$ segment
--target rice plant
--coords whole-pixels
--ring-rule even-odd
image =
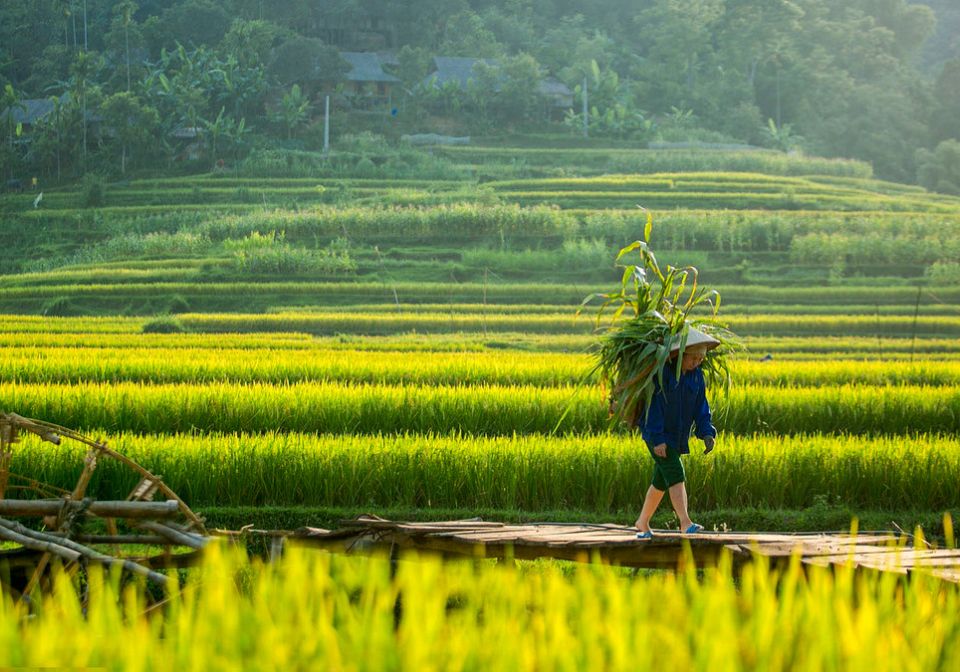
[[[349,382],[158,384],[132,382],[57,384],[0,382],[0,407],[70,427],[145,432],[210,431],[241,432],[307,431],[363,434],[415,432],[462,433],[491,436],[551,432],[600,432],[607,427],[608,407],[593,389],[576,386],[486,385],[356,384]],[[919,432],[960,432],[960,387],[843,385],[816,387],[743,385],[732,388],[726,397],[712,400],[720,430],[734,433],[773,432],[791,434],[820,431],[831,433],[875,436],[885,434],[904,436]]]
[[[371,510],[410,509],[487,510],[535,512],[576,511],[609,516],[611,521],[633,522],[651,478],[653,462],[639,437],[600,434],[483,436],[424,434],[209,433],[108,433],[108,444],[153,471],[190,504],[199,507],[261,506],[367,508]],[[786,436],[773,433],[741,436],[722,431],[716,449],[709,457],[694,453],[685,460],[692,510],[804,510],[826,503],[853,510],[957,512],[956,484],[960,478],[960,441],[955,434],[880,435],[871,437],[814,433]],[[12,469],[68,490],[76,482],[85,453],[79,447],[61,448],[31,438],[14,448]],[[106,461],[98,466],[88,492],[101,499],[123,499],[135,485],[135,477],[118,465]]]
[[[632,670],[652,668],[704,671],[825,669],[846,670],[952,670],[960,666],[960,645],[954,635],[960,626],[960,589],[920,573],[910,577],[818,568],[802,569],[797,560],[784,570],[771,570],[763,561],[747,566],[735,580],[729,558],[704,573],[629,575],[619,569],[585,564],[570,570],[547,562],[503,568],[484,561],[444,563],[427,557],[397,564],[395,576],[386,557],[360,558],[291,549],[282,562],[269,565],[248,561],[235,552],[214,550],[182,589],[169,592],[166,604],[151,610],[143,587],[125,586],[93,570],[85,601],[66,573],[58,576],[54,593],[28,608],[0,597],[0,667],[71,667],[112,669],[403,670],[504,669]]]

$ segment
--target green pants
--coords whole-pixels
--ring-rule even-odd
[[[665,491],[674,485],[685,481],[685,472],[680,458],[680,454],[673,448],[667,446],[666,451],[666,457],[660,457],[654,454],[653,457],[655,462],[652,482],[652,486],[658,490]]]

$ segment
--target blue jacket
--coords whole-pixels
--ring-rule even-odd
[[[696,436],[701,439],[708,436],[716,437],[717,432],[711,421],[711,412],[706,398],[704,376],[699,367],[688,373],[682,373],[678,381],[675,376],[674,363],[669,363],[664,369],[662,379],[663,385],[662,389],[656,380],[648,414],[641,414],[637,424],[642,430],[642,436],[651,451],[654,446],[664,443],[682,454],[689,454],[688,443],[692,426],[696,423]]]

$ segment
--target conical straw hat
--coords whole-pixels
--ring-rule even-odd
[[[705,346],[705,350],[710,350],[720,345],[720,341],[694,327],[689,326],[687,340],[685,350],[695,346]],[[671,348],[671,352],[678,351],[680,347],[680,340],[678,339]]]

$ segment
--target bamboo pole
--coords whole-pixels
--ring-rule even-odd
[[[92,534],[86,534],[72,535],[71,538],[80,543],[87,544],[110,545],[127,544],[150,545],[163,546],[170,545],[171,541],[167,538],[159,535],[146,535],[113,533],[100,535]],[[64,533],[49,533],[53,536],[60,538]],[[120,550],[117,548],[116,555],[120,555]]]
[[[10,542],[16,543],[26,548],[58,556],[69,562],[75,562],[81,557],[80,553],[61,544],[50,540],[37,539],[9,528],[0,521],[0,538]]]
[[[202,549],[210,542],[210,538],[183,531],[177,530],[165,524],[153,521],[146,521],[139,524],[139,527],[154,532],[167,540],[176,544],[196,549]]]
[[[180,512],[179,503],[175,499],[162,502],[94,501],[86,508],[90,514],[102,517],[123,518],[166,518],[175,516]],[[0,500],[0,516],[46,516],[57,515],[63,510],[80,509],[85,503],[69,500],[57,499],[35,500],[7,500]]]
[[[22,538],[27,542],[38,545],[47,544],[50,548],[36,548],[20,541],[15,542],[36,550],[41,550],[66,557],[62,552],[70,551],[72,556],[71,561],[77,561],[81,556],[98,563],[104,564],[111,567],[120,565],[125,570],[145,577],[164,586],[168,581],[168,577],[130,560],[116,558],[100,553],[69,539],[53,537],[50,535],[32,530],[14,521],[8,521],[0,518],[0,535],[15,535]]]

